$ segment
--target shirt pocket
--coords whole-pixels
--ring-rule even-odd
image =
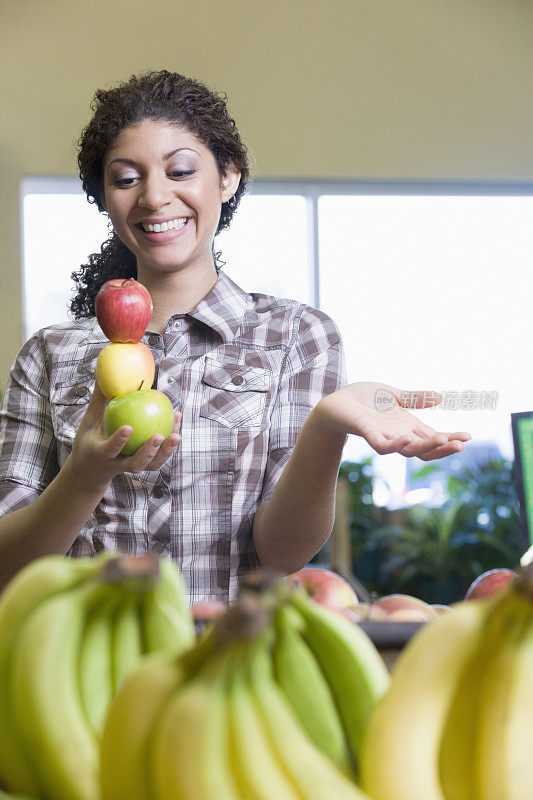
[[[89,375],[76,374],[71,380],[54,383],[50,395],[52,415],[52,422],[56,438],[62,442],[71,443],[76,433],[87,407],[92,391],[91,379]]]
[[[200,410],[200,416],[219,423],[230,428],[242,426],[256,427],[261,425],[263,419],[268,391],[271,385],[271,374],[269,370],[258,367],[252,367],[231,363],[227,363],[207,357],[202,380],[202,402]]]

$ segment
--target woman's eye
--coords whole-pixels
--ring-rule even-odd
[[[176,171],[172,171],[170,174],[171,177],[185,177],[193,174],[195,170],[178,170]]]
[[[119,188],[130,186],[136,179],[135,177],[128,177],[124,178],[118,178],[113,181],[114,185]]]

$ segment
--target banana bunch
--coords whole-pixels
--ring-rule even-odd
[[[149,555],[136,558],[103,552],[94,558],[70,559],[59,556],[47,556],[32,562],[15,576],[0,595],[0,789],[15,795],[48,800],[95,800],[99,799],[98,776],[100,740],[107,707],[128,674],[139,662],[143,654],[162,649],[178,652],[193,645],[195,635],[179,572],[172,562]]]
[[[527,568],[501,593],[491,598],[457,603],[452,611],[423,628],[409,644],[396,663],[389,690],[377,706],[369,725],[363,749],[362,785],[375,800],[531,800],[533,796],[533,567]]]
[[[388,685],[388,674],[382,660],[365,634],[346,620],[315,605],[304,592],[279,581],[266,588],[246,588],[225,615],[211,625],[195,647],[176,658],[160,653],[147,658],[126,680],[108,709],[102,741],[100,774],[102,800],[279,800],[362,800],[367,797],[356,785],[355,772],[364,733],[373,707]]]

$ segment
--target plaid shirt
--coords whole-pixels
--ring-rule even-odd
[[[162,335],[148,331],[142,340],[150,347],[157,367],[154,386],[168,395],[175,409],[182,411],[181,443],[175,452],[159,471],[121,474],[113,479],[107,491],[67,553],[70,557],[90,556],[103,549],[135,554],[152,551],[173,559],[181,568],[192,602],[210,598],[233,599],[240,576],[259,564],[252,542],[252,522],[258,505],[271,496],[310,410],[322,397],[345,385],[344,355],[338,330],[329,316],[302,303],[259,294],[247,294],[222,272],[212,290],[190,313],[171,316]],[[84,320],[50,326],[35,333],[20,351],[12,367],[0,414],[0,514],[5,514],[31,503],[50,483],[71,452],[72,442],[93,388],[96,358],[107,340],[93,317]]]

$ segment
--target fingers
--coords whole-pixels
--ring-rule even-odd
[[[103,453],[106,458],[113,459],[119,456],[123,448],[126,444],[133,430],[132,426],[121,426],[109,437],[108,437],[103,446]]]
[[[461,451],[464,450],[464,442],[460,442],[455,440],[441,447],[417,457],[424,461],[430,461],[440,459]]]

